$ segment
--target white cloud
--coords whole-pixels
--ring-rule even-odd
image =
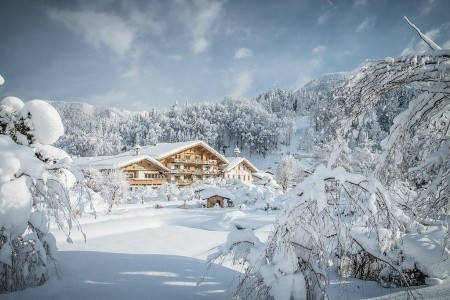
[[[367,29],[372,28],[375,24],[376,17],[372,16],[365,18],[362,23],[360,23],[356,29],[356,33],[357,31],[358,33]]]
[[[235,87],[232,94],[237,97],[241,97],[245,95],[248,92],[252,85],[253,81],[253,77],[252,73],[247,71],[243,71],[243,72],[238,73],[234,80],[235,84]]]
[[[430,48],[421,38],[417,39],[417,37],[414,37],[409,43],[407,47],[402,50],[401,55],[408,55],[415,52],[423,52],[431,49]],[[440,29],[438,28],[434,28],[429,31],[424,33],[426,36],[433,40],[438,37],[440,33]],[[445,49],[445,45],[444,43],[444,47]]]
[[[317,24],[321,25],[325,23],[328,19],[330,14],[330,11],[326,11],[326,12],[319,16],[317,20]]]
[[[318,54],[325,52],[327,49],[327,47],[322,45],[319,45],[313,49],[313,53]]]
[[[253,55],[252,51],[249,49],[244,47],[242,48],[237,49],[235,53],[234,58],[239,59],[241,59],[249,57]]]
[[[121,17],[114,15],[101,12],[88,11],[82,10],[78,11],[64,10],[58,10],[50,8],[47,11],[48,16],[53,20],[63,23],[64,25],[77,34],[81,35],[85,41],[95,47],[104,46],[108,47],[118,55],[122,55],[130,49],[136,34],[136,29],[125,22]]]
[[[149,107],[148,99],[144,100],[140,99],[139,98],[121,90],[113,88],[103,94],[99,94],[90,96],[82,100],[97,105],[113,107],[130,111],[140,111],[148,109]]]
[[[219,18],[223,5],[223,1],[218,1],[196,0],[193,5],[184,1],[175,1],[174,13],[175,13],[179,20],[187,29],[192,39],[191,50],[196,53],[202,53],[208,50],[210,43],[208,37],[212,34],[213,26]]]
[[[194,35],[198,36],[202,36],[206,34],[210,28],[212,24],[216,21],[222,8],[223,3],[221,2],[201,1],[197,1],[197,5],[199,10],[197,15],[193,24],[193,29]]]
[[[297,78],[297,82],[295,88],[299,88],[303,86],[315,77],[317,76],[316,73],[322,66],[322,61],[319,57],[309,60],[305,61],[301,61],[296,65],[296,69],[300,70],[299,71],[298,74],[300,74]]]
[[[166,87],[162,87],[158,88],[158,91],[164,95],[166,96],[170,96],[172,97],[180,93],[181,92],[180,90],[175,88],[172,86],[168,86]]]
[[[208,49],[210,44],[209,43],[205,38],[199,38],[193,41],[192,42],[191,48],[194,53],[198,54],[206,52]]]
[[[366,7],[368,4],[368,0],[355,0],[354,3],[354,7],[359,9],[362,8]]]
[[[173,54],[171,55],[170,55],[167,57],[171,60],[176,62],[181,61],[183,60],[183,56],[178,54]]]
[[[433,10],[434,10],[437,5],[438,1],[434,0],[428,0],[424,2],[423,5],[418,8],[419,11],[422,16],[427,15]]]
[[[340,54],[344,56],[348,56],[353,55],[353,52],[349,50],[346,50],[341,53]]]
[[[442,49],[450,49],[450,40],[448,40],[442,44]]]
[[[143,11],[136,8],[132,8],[129,13],[130,20],[135,26],[139,28],[139,30],[156,36],[160,36],[166,29],[166,24],[160,20],[156,20],[156,17],[152,15],[152,11],[148,10]]]

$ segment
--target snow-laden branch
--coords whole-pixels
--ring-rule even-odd
[[[409,20],[405,15],[404,17],[408,23],[419,35],[424,42],[433,50],[442,50],[442,48],[440,47],[435,43],[427,36],[421,32],[419,28],[409,21]]]
[[[446,198],[450,192],[450,188],[445,178],[446,172],[450,167],[448,149],[444,144],[448,138],[450,123],[450,50],[446,49],[413,54],[395,59],[391,58],[368,62],[357,71],[348,81],[335,91],[330,109],[339,101],[345,103],[337,114],[341,119],[335,121],[338,128],[335,147],[328,164],[333,167],[346,154],[345,150],[353,132],[363,130],[371,111],[376,110],[387,94],[400,88],[413,86],[420,95],[409,102],[409,108],[396,117],[388,135],[381,143],[383,149],[376,171],[377,177],[388,187],[400,182],[407,182],[413,192],[414,198],[412,210],[416,214],[436,214],[450,207]],[[415,209],[420,202],[421,210]]]
[[[260,242],[251,230],[232,230],[225,244],[219,248],[218,252],[210,256],[210,260],[231,255],[234,261],[248,267],[240,279],[237,298],[244,295],[248,298],[301,299],[322,299],[327,297],[326,293],[328,282],[326,273],[332,263],[342,275],[374,280],[396,280],[396,283],[407,286],[413,283],[413,279],[408,279],[402,274],[404,270],[397,252],[403,232],[412,227],[409,218],[397,209],[380,183],[375,179],[347,172],[341,167],[333,169],[320,165],[311,176],[283,195],[287,204],[275,223],[273,232],[265,244]],[[392,271],[386,272],[389,267]]]

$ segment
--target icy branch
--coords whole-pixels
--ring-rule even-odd
[[[442,50],[442,48],[440,47],[435,43],[428,37],[420,31],[420,29],[412,23],[409,20],[405,15],[404,17],[408,23],[412,28],[416,30],[416,31],[424,42],[429,45],[432,50]]]

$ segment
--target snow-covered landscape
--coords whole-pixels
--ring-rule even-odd
[[[208,211],[202,208],[179,209],[182,202],[171,203],[157,201],[144,204],[125,205],[110,215],[101,214],[96,218],[90,214],[85,215],[80,221],[88,237],[86,242],[79,232],[73,231],[73,243],[67,243],[65,235],[60,231],[53,229],[59,250],[57,257],[59,262],[53,278],[43,286],[9,294],[2,295],[2,299],[123,299],[128,297],[154,299],[230,299],[236,286],[236,281],[242,271],[242,266],[235,266],[228,260],[224,260],[223,265],[215,264],[206,269],[205,260],[220,245],[226,241],[230,226],[240,225],[252,228],[261,239],[266,239],[270,232],[277,213],[251,210],[227,209],[215,209]],[[343,297],[348,299],[408,297],[403,289],[381,287],[377,282],[369,282],[348,278],[344,279],[335,277],[331,279],[329,293],[331,300]],[[437,286],[423,287],[410,294],[418,298],[446,299],[450,291],[450,284],[442,284]],[[163,208],[154,208],[159,203]]]
[[[246,214],[236,209],[229,210],[217,209],[206,211],[202,208],[184,209],[177,208],[182,202],[169,203],[157,202],[164,207],[159,209],[154,208],[155,203],[128,205],[116,210],[113,214],[94,217],[90,214],[82,218],[82,226],[88,237],[86,244],[81,234],[74,232],[72,245],[67,243],[64,234],[56,230],[54,232],[58,242],[60,264],[58,268],[59,279],[53,278],[44,286],[2,296],[6,299],[34,299],[38,298],[53,299],[87,299],[91,298],[104,299],[142,298],[153,299],[227,299],[231,297],[237,271],[224,266],[215,265],[207,271],[204,259],[220,244],[224,242],[228,233],[228,227],[235,222],[252,225],[262,236],[266,236],[274,219],[274,215],[260,212]]]
[[[4,12],[46,16],[40,26],[23,25],[18,32],[27,34],[59,24],[53,41],[64,40],[73,46],[83,40],[82,51],[65,50],[63,57],[102,53],[97,65],[120,65],[115,72],[99,72],[93,67],[91,76],[119,76],[123,82],[107,94],[107,106],[91,93],[85,103],[78,93],[90,86],[75,69],[86,56],[71,65],[76,89],[64,89],[73,101],[29,99],[29,91],[41,95],[58,95],[58,89],[45,87],[51,76],[41,70],[41,90],[26,76],[17,76],[24,66],[9,59],[22,52],[0,50],[0,91],[0,252],[0,299],[397,299],[450,299],[450,48],[449,20],[440,13],[450,7],[439,1],[420,1],[406,8],[399,2],[392,5],[392,16],[408,11],[413,17],[401,16],[401,25],[387,17],[396,29],[380,35],[371,29],[385,26],[369,13],[356,29],[335,18],[339,11],[349,12],[349,21],[364,12],[386,12],[385,3],[358,0],[343,4],[330,1],[314,5],[305,0],[283,5],[274,10],[269,3],[260,7],[227,1],[205,0],[121,4],[76,2],[59,8],[48,1],[29,10],[16,3],[0,4],[0,40],[4,21],[17,23]],[[229,26],[230,12],[242,23],[239,12],[250,8],[275,17],[288,28],[296,22],[286,16],[298,11],[304,18],[313,16],[315,8],[322,11],[311,30],[323,38],[327,33],[316,28],[327,25],[344,40],[341,30],[351,31],[367,43],[367,32],[403,43],[404,27],[414,36],[397,57],[365,58],[355,64],[351,50],[333,56],[323,44],[309,50],[315,57],[306,66],[299,63],[293,73],[317,69],[314,78],[306,75],[290,89],[270,87],[269,80],[288,79],[280,69],[258,72],[259,83],[253,81],[255,67],[267,63],[249,48],[241,47],[235,50],[232,63],[227,65],[214,46],[234,35],[238,29]],[[146,64],[143,56],[180,65],[192,75],[188,61],[206,72],[190,77],[192,83],[201,78],[211,84],[194,92],[181,80],[171,82],[179,88],[156,89],[150,72],[170,72],[162,81],[179,74],[170,65]],[[345,73],[337,66],[332,74],[320,75],[319,69],[327,52],[336,64],[345,59]],[[180,91],[198,98],[152,107],[148,105],[156,98],[181,97]],[[161,55],[180,39],[190,39],[191,47],[182,54]],[[212,102],[199,102],[198,91],[207,95],[233,90],[232,95]],[[234,89],[224,67],[234,72],[236,65],[248,68],[237,75]],[[423,32],[418,22],[440,22]],[[141,44],[143,36],[159,42],[152,47]],[[295,64],[288,60],[284,69],[290,77]],[[257,96],[248,96],[251,85],[259,85]],[[145,93],[148,103],[132,99]],[[279,52],[291,48],[281,42]],[[344,27],[332,28],[330,19]],[[252,32],[260,33],[258,21]],[[210,67],[221,59],[223,66]],[[249,70],[245,60],[255,62]],[[14,35],[6,29],[8,41]],[[225,81],[214,86],[213,79]],[[143,72],[138,61],[149,69]],[[244,40],[251,41],[248,30]]]

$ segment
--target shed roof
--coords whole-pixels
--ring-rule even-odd
[[[232,201],[235,197],[232,193],[225,189],[221,188],[207,188],[209,189],[205,189],[200,192],[199,195],[201,199],[205,199],[209,198],[213,196],[220,196],[224,198],[232,199]]]

